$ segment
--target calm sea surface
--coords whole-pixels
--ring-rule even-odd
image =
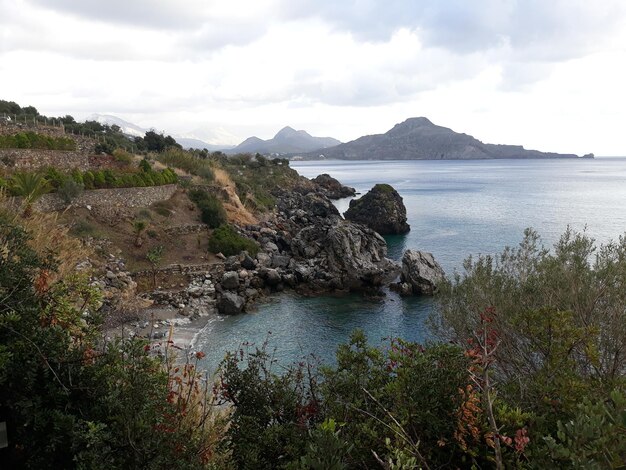
[[[309,178],[325,172],[364,193],[377,183],[390,183],[403,197],[411,230],[406,236],[387,237],[390,258],[400,259],[404,250],[409,248],[432,252],[448,274],[461,269],[461,263],[470,254],[499,253],[505,246],[519,244],[525,227],[532,227],[539,232],[547,246],[553,244],[569,225],[578,230],[585,230],[599,242],[606,242],[626,232],[626,158],[597,158],[593,160],[406,161],[388,162],[358,161],[293,162],[291,166]],[[215,319],[199,334],[197,346],[207,353],[207,366],[211,369],[217,365],[226,351],[235,349],[244,342],[260,344],[268,337],[270,348],[281,362],[289,363],[311,353],[331,362],[336,345],[346,341],[353,328],[363,328],[374,345],[384,338],[400,336],[408,340],[423,341],[429,337],[424,321],[434,307],[429,299],[403,299],[390,291],[384,301],[367,300],[358,295],[308,298],[289,293],[279,295],[260,305],[255,313]],[[341,213],[347,209],[349,200],[337,202]]]

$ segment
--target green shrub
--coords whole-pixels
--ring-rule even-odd
[[[116,161],[126,166],[130,165],[132,163],[133,159],[131,154],[124,150],[119,148],[118,148],[114,150],[112,154]]]
[[[180,149],[170,148],[169,149],[161,153],[156,156],[157,160],[171,167],[183,170],[192,175],[199,176],[207,181],[211,181],[215,178],[209,161],[201,159],[192,153]]]
[[[89,189],[90,190],[95,188],[95,177],[92,171],[86,171],[83,175],[83,180],[85,187],[85,189]]]
[[[211,228],[216,228],[227,222],[227,215],[222,203],[216,196],[205,191],[199,190],[193,190],[189,192],[189,197],[197,206],[201,212],[201,220]]]
[[[209,239],[208,249],[214,253],[220,253],[220,252],[226,256],[236,255],[243,251],[247,251],[252,255],[256,255],[259,250],[257,243],[250,239],[241,236],[237,232],[231,225],[225,224],[214,230]]]
[[[104,172],[101,170],[94,172],[94,187],[100,189],[100,188],[104,188],[106,185],[106,178]]]
[[[77,197],[83,192],[84,188],[83,184],[77,183],[74,179],[67,177],[63,182],[59,188],[58,187],[57,193],[63,200],[68,205]]]
[[[14,135],[0,135],[0,148],[36,149],[45,150],[76,150],[76,143],[73,139],[65,137],[53,137],[32,132],[22,132]]]
[[[70,229],[70,233],[74,236],[79,237],[96,236],[96,228],[92,224],[87,221],[83,219],[79,219],[72,225]]]

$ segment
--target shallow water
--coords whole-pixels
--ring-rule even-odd
[[[552,245],[570,224],[576,230],[584,229],[601,243],[614,239],[626,231],[626,158],[599,158],[592,160],[405,161],[391,162],[293,162],[292,166],[305,176],[314,177],[321,173],[327,173],[363,193],[377,183],[391,183],[403,197],[411,230],[408,235],[387,237],[390,258],[399,259],[405,249],[412,248],[432,252],[448,274],[461,269],[462,261],[470,254],[500,252],[505,246],[519,244],[525,227],[532,227],[540,233],[546,245]],[[228,350],[234,350],[243,342],[261,343],[267,338],[280,363],[289,363],[311,353],[331,362],[336,345],[346,341],[353,328],[363,328],[374,344],[383,338],[399,336],[416,341],[425,341],[429,336],[424,322],[434,307],[430,299],[403,299],[391,292],[382,300],[369,300],[358,295],[306,298],[290,293],[276,296],[259,306],[256,313],[216,319],[198,337],[198,347],[207,353],[207,366],[213,369]],[[337,202],[339,209],[347,210],[348,200]]]

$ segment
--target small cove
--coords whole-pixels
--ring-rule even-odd
[[[585,229],[601,243],[614,239],[626,231],[626,158],[598,158],[594,160],[555,160],[441,161],[347,162],[343,161],[293,162],[292,166],[305,176],[312,177],[325,172],[364,193],[377,183],[388,183],[395,187],[404,199],[411,231],[407,236],[387,237],[390,258],[398,260],[405,249],[412,248],[432,252],[448,274],[461,269],[462,261],[471,254],[500,252],[505,246],[518,244],[526,227],[532,227],[540,233],[546,245],[553,244],[569,225],[578,230]],[[386,338],[400,336],[411,341],[425,341],[430,337],[425,323],[434,308],[430,298],[403,299],[390,291],[384,299],[369,299],[357,294],[339,296],[305,297],[286,291],[258,305],[256,312],[230,317],[220,317],[212,320],[198,336],[196,347],[207,353],[206,366],[212,371],[227,351],[235,350],[245,342],[261,345],[266,339],[279,364],[288,364],[312,353],[326,361],[332,361],[336,346],[346,341],[354,328],[363,328],[374,345]],[[341,200],[338,206],[347,208],[348,200]]]

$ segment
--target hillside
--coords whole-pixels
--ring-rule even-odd
[[[576,158],[578,155],[570,154],[547,153],[534,150],[528,150],[516,145],[502,145],[486,144],[469,135],[456,132],[448,128],[436,125],[425,117],[409,118],[410,119],[396,125],[386,133],[361,137],[353,141],[345,143],[326,149],[322,152],[308,152],[304,157],[308,159],[315,159],[321,156],[328,159],[363,160],[407,160],[430,159],[500,159],[504,158],[527,159],[550,158]]]
[[[234,154],[239,153],[283,154],[289,154],[305,152],[309,152],[339,145],[341,142],[336,139],[329,137],[315,137],[303,130],[296,130],[288,126],[278,132],[272,139],[264,140],[254,136],[247,139],[234,148],[227,151],[226,153]]]

